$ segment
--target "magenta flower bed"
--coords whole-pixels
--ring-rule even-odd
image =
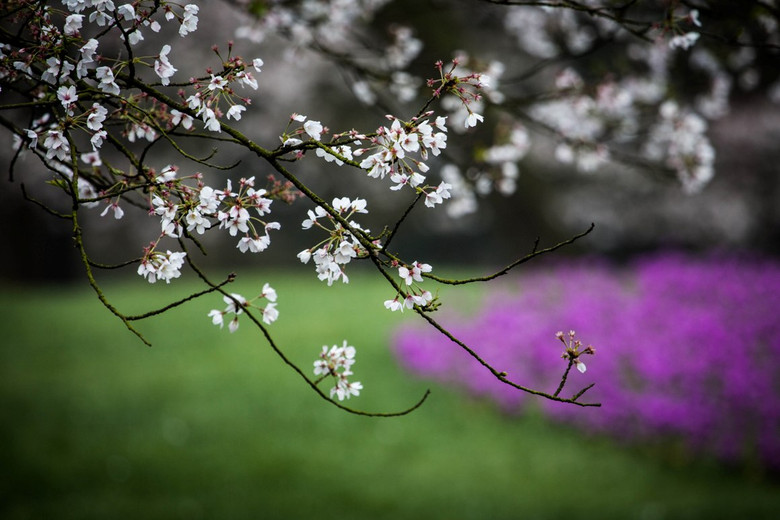
[[[531,398],[497,382],[490,374],[443,336],[419,327],[403,328],[394,342],[402,364],[415,373],[465,387],[470,393],[493,398],[509,411],[521,411],[525,403],[536,403],[549,417],[634,442],[670,438],[683,441],[690,449],[731,461],[755,460],[770,468],[780,469],[780,263],[764,259],[722,258],[695,259],[673,253],[648,258],[621,269],[590,260],[527,271],[510,284],[517,289],[491,295],[482,311],[472,318],[440,316],[444,324],[497,368],[519,383],[553,392],[566,365],[556,331],[576,330],[578,338],[596,348],[596,356],[582,356],[588,370],[583,374],[573,369],[562,395],[569,396],[594,381],[597,385],[586,394],[587,400],[603,402],[602,408],[584,408]]]

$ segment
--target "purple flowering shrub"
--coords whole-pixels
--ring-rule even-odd
[[[757,460],[769,468],[780,469],[780,264],[769,260],[722,257],[694,259],[676,253],[642,259],[621,270],[592,259],[528,271],[517,279],[516,290],[491,295],[482,311],[471,320],[456,316],[450,331],[483,354],[484,359],[516,381],[552,392],[556,389],[567,363],[555,332],[575,330],[580,340],[595,347],[597,355],[584,357],[586,372],[570,371],[562,396],[569,397],[592,382],[597,384],[584,395],[590,401],[602,402],[602,408],[584,408],[548,401],[538,403],[549,417],[624,440],[641,441],[671,438],[681,440],[693,451],[708,452],[728,461]],[[404,328],[398,334],[394,345],[403,365],[417,374],[464,386],[471,393],[496,399],[507,411],[520,411],[528,397],[496,381],[492,375],[443,336],[431,330]]]

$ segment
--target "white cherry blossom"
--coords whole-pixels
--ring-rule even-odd
[[[319,141],[321,138],[321,133],[323,130],[322,124],[318,121],[308,120],[303,125],[305,132],[313,139]]]
[[[232,118],[237,121],[241,119],[241,113],[246,110],[246,107],[241,105],[236,104],[231,106],[228,110],[226,114],[227,120]]]
[[[173,67],[168,59],[168,54],[170,53],[171,49],[170,45],[165,44],[162,48],[157,60],[154,63],[154,69],[158,76],[160,77],[162,85],[168,85],[171,77],[178,69]]]
[[[65,25],[63,27],[63,33],[69,36],[75,36],[82,27],[83,20],[84,16],[79,14],[72,14],[66,17]]]

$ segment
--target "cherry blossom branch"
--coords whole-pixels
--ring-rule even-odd
[[[237,329],[241,313],[257,327],[272,349],[324,399],[351,413],[372,416],[400,416],[421,406],[428,394],[406,411],[387,414],[364,413],[335,401],[359,395],[362,383],[350,380],[355,348],[345,342],[321,353],[312,379],[286,356],[267,328],[277,318],[276,293],[267,283],[259,297],[249,300],[224,290],[231,277],[217,285],[192,260],[187,247],[206,251],[198,236],[220,229],[237,239],[240,252],[263,252],[280,224],[267,218],[272,200],[290,201],[301,195],[315,206],[300,226],[327,235],[297,255],[304,264],[313,258],[319,280],[348,282],[345,265],[368,259],[397,295],[384,303],[390,311],[412,309],[491,372],[499,381],[527,393],[580,406],[599,405],[576,402],[592,385],[567,398],[561,397],[572,365],[584,372],[578,347],[567,346],[568,364],[553,394],[521,386],[481,357],[478,346],[468,346],[430,316],[441,302],[419,284],[428,279],[451,285],[489,281],[538,256],[552,252],[589,234],[594,227],[541,251],[538,238],[531,252],[492,274],[455,281],[433,274],[430,264],[403,259],[389,249],[420,199],[430,209],[450,199],[492,189],[511,194],[530,143],[523,123],[556,141],[559,161],[587,158],[591,170],[612,157],[614,164],[631,164],[633,151],[680,176],[699,174],[691,186],[704,184],[712,170],[713,154],[704,133],[707,123],[686,108],[663,98],[675,89],[665,75],[700,35],[697,3],[670,2],[655,10],[635,0],[599,5],[581,1],[485,0],[498,5],[565,8],[560,25],[549,10],[537,10],[540,31],[552,26],[575,33],[582,28],[585,43],[569,44],[564,33],[544,32],[552,50],[519,46],[524,53],[542,59],[511,81],[518,91],[500,91],[498,85],[505,66],[459,54],[445,67],[442,61],[417,114],[406,121],[393,113],[415,114],[414,108],[388,112],[389,123],[370,133],[331,133],[325,125],[294,112],[274,149],[263,147],[229,122],[240,119],[252,100],[233,89],[259,87],[251,71],[261,72],[262,60],[244,61],[229,43],[227,56],[214,46],[220,65],[187,75],[190,81],[174,81],[177,70],[169,60],[170,44],[150,55],[140,43],[142,30],[160,31],[162,21],[183,37],[197,29],[197,5],[142,1],[108,6],[94,2],[87,6],[73,0],[49,10],[46,3],[19,3],[19,17],[10,12],[16,1],[0,9],[7,26],[0,26],[0,70],[6,104],[0,111],[31,114],[23,129],[3,116],[0,121],[16,138],[10,176],[20,154],[29,150],[54,172],[52,184],[68,193],[72,213],[62,214],[22,193],[53,215],[72,221],[72,233],[90,282],[102,303],[148,345],[129,322],[160,314],[208,293],[220,293],[228,307],[208,313],[214,324]],[[360,25],[374,12],[356,10],[357,3],[340,3],[339,16],[330,17],[328,0],[321,17],[312,20],[298,2],[263,5],[278,14],[278,31],[302,40],[302,45],[339,66],[344,77],[357,77],[351,88],[365,105],[378,107],[376,86],[406,88],[392,93],[403,103],[415,97],[409,66],[422,45],[410,29],[393,29],[389,45]],[[414,190],[414,199],[377,236],[354,221],[368,209],[366,199],[341,197],[328,202],[287,165],[313,156],[389,184],[391,190]],[[140,208],[156,217],[157,233],[139,258],[109,267],[88,257],[77,210],[102,203],[118,219],[123,213],[120,203]],[[109,303],[93,275],[93,268],[116,268],[138,263],[138,273],[151,283],[176,279],[186,262],[207,287],[163,307],[133,316],[124,315]],[[175,151],[185,162],[227,171],[241,164],[218,165],[218,147],[204,155],[187,147],[193,138],[252,152],[285,181],[266,190],[255,184],[255,177],[224,180],[224,187],[209,186],[201,173],[178,174],[178,164],[157,171],[149,164],[162,149]],[[624,47],[627,40],[638,49],[629,59],[650,67],[653,52],[665,61],[659,81],[647,74],[621,85],[610,77],[592,87],[572,68],[562,68],[614,42]],[[457,136],[498,114],[497,125],[477,132],[479,141],[493,130],[493,145],[464,153]],[[560,69],[549,93],[540,70]],[[462,176],[442,160],[468,163],[470,171]],[[119,38],[118,47],[97,46],[102,36]],[[329,396],[318,387],[324,379],[336,381]],[[175,238],[182,251],[166,251],[163,244]],[[333,44],[330,34],[354,42],[355,46]],[[706,24],[717,16],[703,9]],[[430,185],[439,168],[441,183]],[[768,11],[765,2],[751,3]]]

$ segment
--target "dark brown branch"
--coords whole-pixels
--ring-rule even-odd
[[[537,248],[538,238],[531,252],[531,253],[515,261],[493,274],[486,276],[461,279],[449,279],[443,278],[427,273],[423,273],[422,276],[449,285],[460,285],[469,283],[489,281],[506,274],[512,269],[537,257],[557,250],[563,247],[571,244],[593,231],[596,225],[592,223],[587,230],[574,236],[551,247],[539,250]]]
[[[382,252],[386,251],[399,229],[404,220],[405,220],[412,210],[421,199],[424,194],[423,192],[419,192],[415,198],[408,206],[404,212],[401,216],[396,222],[392,230],[389,234],[382,248]]]
[[[222,287],[232,282],[235,278],[235,274],[231,273],[224,281],[217,285],[196,293],[194,293],[188,296],[156,310],[146,312],[146,313],[125,317],[129,321],[133,321],[145,319],[165,312],[204,295],[209,294],[218,290]]]
[[[567,367],[562,377],[559,385],[553,394],[554,396],[558,396],[562,390],[565,385],[569,373],[574,363],[574,359],[569,359]]]

